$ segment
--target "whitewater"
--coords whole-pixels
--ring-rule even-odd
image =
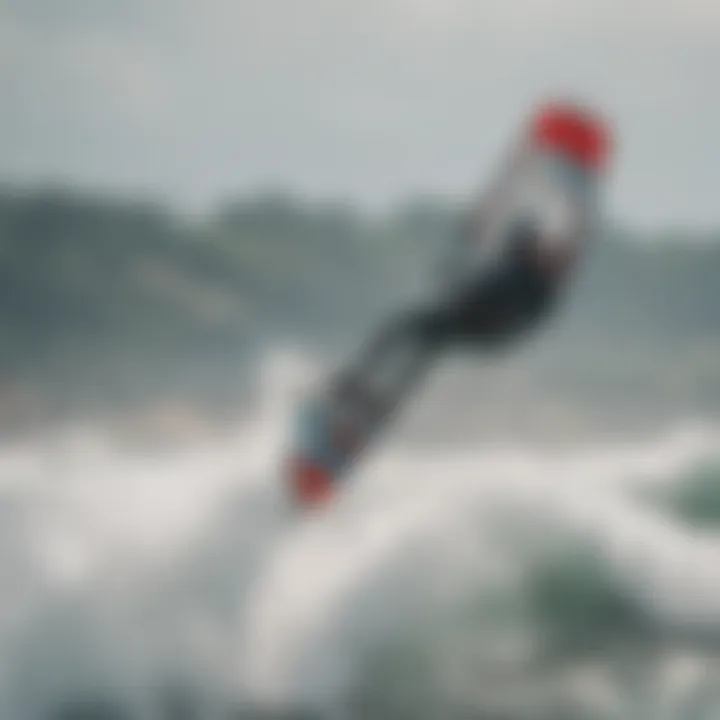
[[[720,427],[701,418],[683,418],[648,440],[582,442],[561,450],[516,440],[430,448],[387,441],[353,474],[337,502],[324,511],[298,517],[287,504],[278,472],[288,425],[306,370],[294,358],[270,359],[258,408],[218,437],[167,452],[123,448],[103,426],[82,426],[0,447],[0,719],[19,720],[279,717],[360,718],[717,718],[720,714],[720,531],[686,522],[669,500],[700,463],[717,462]]]

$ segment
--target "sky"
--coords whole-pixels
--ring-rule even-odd
[[[0,0],[0,181],[24,184],[65,179],[83,187],[147,192],[166,198],[180,207],[205,207],[225,197],[278,186],[314,197],[343,198],[381,206],[417,192],[462,196],[481,186],[531,107],[547,96],[571,96],[598,108],[613,123],[617,153],[609,178],[609,213],[625,222],[647,225],[720,225],[720,92],[720,0],[104,0]]]

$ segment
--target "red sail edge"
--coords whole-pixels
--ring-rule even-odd
[[[600,170],[607,164],[611,142],[609,129],[602,120],[591,112],[569,103],[558,102],[545,105],[539,108],[530,122],[529,135],[531,143],[537,147],[552,148],[568,156],[582,166],[594,171]]]
[[[327,503],[333,497],[333,484],[331,474],[319,464],[300,458],[295,458],[289,464],[287,471],[287,476],[289,480],[291,494],[298,504],[305,507],[321,506]]]

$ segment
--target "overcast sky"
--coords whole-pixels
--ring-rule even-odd
[[[611,187],[611,213],[634,223],[720,223],[720,0],[0,0],[0,180],[68,178],[81,185],[147,189],[193,207],[230,194],[276,184],[314,195],[353,198],[381,204],[418,190],[446,194],[467,192],[481,181],[531,105],[548,93],[577,95],[602,109],[616,127],[618,154]]]

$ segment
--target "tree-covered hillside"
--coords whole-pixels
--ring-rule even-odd
[[[267,345],[277,339],[318,346],[351,347],[372,321],[391,309],[419,281],[455,220],[456,209],[431,200],[416,200],[383,217],[370,218],[342,203],[308,203],[284,194],[270,193],[227,203],[202,219],[181,218],[156,204],[50,189],[19,193],[6,189],[0,193],[0,391],[5,411],[33,404],[51,415],[117,403],[130,405],[170,396],[232,402],[245,385],[241,380]],[[684,363],[685,372],[702,378],[704,395],[719,398],[717,353],[720,346],[720,243],[673,239],[629,238],[617,233],[600,244],[578,279],[571,303],[558,321],[557,345],[575,368],[614,377],[653,360],[646,372],[668,372]]]

